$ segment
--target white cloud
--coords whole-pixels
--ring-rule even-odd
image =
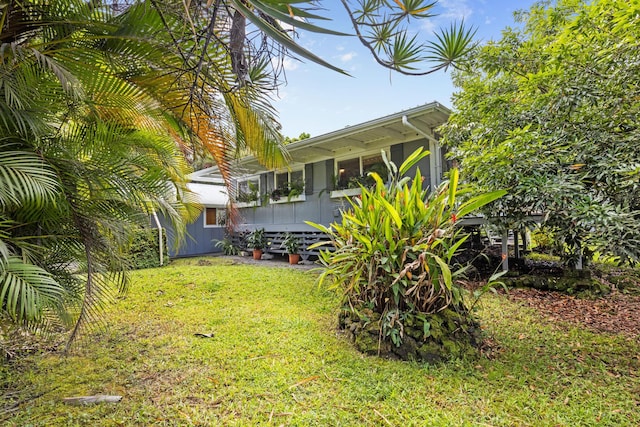
[[[472,15],[473,11],[471,7],[467,4],[467,0],[440,0],[438,4],[443,10],[443,11],[439,16],[443,18],[450,19],[460,20],[464,19],[466,20]]]
[[[357,55],[357,53],[352,51],[347,53],[346,53],[339,56],[340,61],[345,62],[349,62],[354,59]]]
[[[436,10],[437,16],[432,18],[421,20],[421,29],[429,34],[434,33],[441,28],[446,27],[453,21],[467,21],[473,13],[472,7],[468,4],[468,0],[440,0],[438,3],[438,7]]]
[[[295,59],[289,58],[284,58],[283,63],[283,68],[287,71],[291,71],[295,70],[299,67],[300,63],[300,61]]]
[[[430,34],[435,32],[438,28],[437,24],[435,20],[431,18],[427,19],[423,19],[421,26],[422,30],[423,30]]]

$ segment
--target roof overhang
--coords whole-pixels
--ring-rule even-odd
[[[222,185],[190,182],[186,185],[191,191],[197,195],[201,204],[207,207],[219,207],[221,208],[227,206],[229,199],[227,192],[226,187]]]
[[[197,171],[187,175],[187,179],[192,182],[208,183],[213,184],[224,185],[224,181],[220,174],[217,166],[213,166],[208,168]]]
[[[286,146],[292,160],[289,165],[290,168],[310,163],[352,155],[356,156],[360,153],[383,148],[396,144],[433,137],[435,129],[446,122],[451,111],[436,101],[413,108],[314,137],[295,142]],[[260,173],[268,170],[253,156],[247,156],[235,161],[233,165],[234,175],[246,175]],[[217,166],[190,174],[191,181],[206,182],[221,182]]]
[[[292,160],[290,167],[334,158],[385,147],[391,145],[425,138],[425,134],[434,135],[435,129],[447,121],[451,110],[436,102],[427,104],[352,126],[348,126],[342,129],[318,136],[298,141],[286,146]],[[252,155],[238,160],[234,169],[246,173],[255,173],[267,170]]]

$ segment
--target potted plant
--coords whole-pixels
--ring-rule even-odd
[[[281,245],[282,248],[285,248],[289,256],[289,263],[293,265],[297,264],[300,260],[300,256],[298,252],[300,248],[300,240],[295,234],[291,233],[286,233],[282,242]]]
[[[292,199],[301,196],[304,192],[304,183],[300,181],[296,181],[283,184],[272,191],[269,198],[273,201],[280,201],[284,197],[286,197],[289,203]]]
[[[246,242],[248,247],[253,249],[253,257],[256,261],[261,259],[263,250],[266,245],[265,229],[262,228],[251,231],[246,237]]]

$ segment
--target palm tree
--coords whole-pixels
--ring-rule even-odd
[[[71,339],[75,337],[81,325],[98,318],[103,301],[112,291],[122,290],[126,283],[126,261],[122,256],[132,228],[146,222],[151,211],[160,211],[177,225],[194,218],[197,206],[187,189],[184,177],[189,171],[175,142],[180,140],[183,125],[166,116],[156,97],[130,80],[131,73],[110,63],[107,41],[119,27],[109,21],[107,10],[99,11],[82,2],[29,2],[12,4],[5,10],[1,49],[5,54],[0,63],[3,120],[0,125],[0,299],[3,317],[18,325],[32,327],[75,324]]]
[[[0,131],[0,169],[2,173],[0,196],[0,296],[3,316],[17,324],[30,327],[74,324],[71,341],[82,326],[100,319],[100,308],[110,295],[126,287],[126,260],[122,256],[133,228],[148,221],[149,213],[159,211],[174,222],[174,230],[184,230],[184,222],[195,218],[197,205],[186,187],[184,176],[189,172],[179,148],[205,146],[221,165],[227,164],[233,152],[248,147],[266,161],[279,162],[284,158],[279,149],[280,137],[272,111],[253,86],[234,90],[232,73],[223,71],[231,65],[223,49],[210,49],[208,57],[217,64],[191,68],[168,38],[165,25],[180,25],[176,19],[146,10],[143,4],[134,5],[118,16],[112,16],[109,8],[79,1],[12,3],[4,10],[0,70],[3,120]],[[83,275],[72,274],[71,266]]]

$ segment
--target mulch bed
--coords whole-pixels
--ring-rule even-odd
[[[552,321],[565,322],[582,325],[593,331],[620,334],[635,338],[640,338],[640,296],[632,296],[615,291],[608,295],[597,299],[583,299],[556,292],[544,291],[533,289],[513,289],[509,291],[508,298],[525,306],[532,307],[542,315]]]

